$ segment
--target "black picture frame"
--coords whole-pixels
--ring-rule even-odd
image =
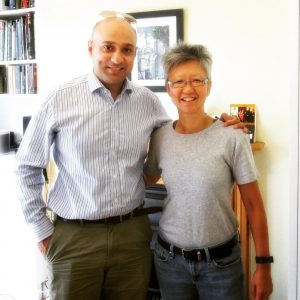
[[[167,49],[175,45],[184,38],[183,27],[183,9],[174,9],[170,10],[164,10],[128,13],[138,20],[136,25],[137,35],[137,45],[138,47],[133,69],[130,78],[134,82],[147,87],[154,92],[165,92],[165,81],[161,58]]]

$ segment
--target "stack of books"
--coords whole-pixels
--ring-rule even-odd
[[[0,10],[11,9],[19,9],[26,8],[35,7],[35,0],[0,0]]]
[[[37,64],[15,64],[17,65],[0,66],[0,94],[6,94],[4,93],[13,94],[37,94]]]
[[[29,12],[24,16],[20,16],[15,19],[7,20],[0,20],[0,61],[22,60],[35,59],[35,50],[34,27],[34,13]]]

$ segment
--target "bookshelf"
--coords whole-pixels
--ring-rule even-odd
[[[35,51],[35,34],[34,27],[35,7],[29,7],[25,8],[11,9],[0,10],[0,98],[11,95],[32,95],[37,94],[38,89],[37,82],[37,67]],[[30,1],[23,1],[24,5],[30,6]]]

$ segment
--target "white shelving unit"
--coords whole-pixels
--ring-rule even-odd
[[[35,44],[34,47],[34,57],[29,59],[18,59],[6,60],[6,57],[4,60],[0,60],[0,66],[4,72],[6,76],[6,92],[0,92],[0,98],[6,97],[10,97],[12,95],[33,95],[37,94],[38,90],[37,75],[37,62],[35,56]],[[25,17],[28,13],[35,15],[36,8],[34,7],[30,8],[17,9],[1,10],[0,13],[0,20],[8,21],[20,19],[21,17]],[[1,69],[0,70],[0,81],[1,79]],[[23,41],[25,44],[25,36]],[[0,39],[0,43],[4,43],[1,41]],[[0,29],[1,32],[1,26]],[[34,35],[33,38],[34,41]]]

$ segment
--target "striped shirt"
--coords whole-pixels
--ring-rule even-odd
[[[52,92],[37,113],[31,120],[24,136],[17,154],[18,168],[16,172],[20,190],[20,199],[25,219],[33,228],[38,240],[42,240],[53,233],[53,225],[45,215],[46,207],[42,195],[42,189],[44,182],[42,171],[48,165],[51,151],[58,170],[58,176],[49,194],[48,203],[48,208],[60,216],[69,219],[99,219],[128,213],[143,203],[145,186],[141,175],[144,161],[147,153],[149,139],[153,129],[159,127],[170,120],[159,100],[153,93],[144,87],[136,85],[126,79],[122,92],[115,101],[110,93],[92,73],[75,79]]]

